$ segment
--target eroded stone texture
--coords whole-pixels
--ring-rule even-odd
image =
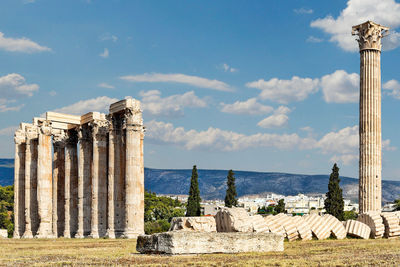
[[[262,252],[279,251],[284,251],[283,242],[283,236],[271,233],[247,233],[239,232],[221,233],[199,232],[192,231],[188,232],[180,231],[174,231],[149,235],[141,235],[138,237],[136,250],[142,253],[150,253],[181,254],[195,254],[218,253]]]
[[[375,211],[371,211],[363,214],[359,214],[357,221],[359,221],[367,225],[371,228],[371,238],[379,238],[383,236],[385,229],[382,218],[380,215],[380,212]]]
[[[312,238],[312,233],[311,229],[308,224],[304,219],[303,217],[299,216],[294,216],[291,218],[293,222],[297,229],[299,236],[302,240],[311,240]]]
[[[288,215],[281,213],[280,213],[275,216],[274,220],[282,225],[285,230],[285,235],[287,238],[289,242],[293,241],[299,238],[299,236],[296,225],[289,215],[288,217]]]
[[[251,222],[253,230],[253,232],[261,232],[259,233],[266,232],[264,233],[270,232],[270,230],[266,222],[262,216],[260,215],[252,215],[254,216],[249,216],[249,218]]]
[[[369,239],[371,231],[371,228],[367,225],[359,221],[353,220],[348,220],[342,223],[344,224],[347,234],[351,236],[365,239]]]
[[[202,217],[174,217],[171,221],[171,225],[169,231],[194,231],[211,232],[215,232],[217,231],[215,218],[212,216],[204,216]]]
[[[15,144],[14,183],[14,229],[13,238],[19,238],[23,235],[24,231],[24,200],[25,188],[24,190],[25,176],[25,133],[20,129],[15,132],[14,140]]]
[[[399,219],[394,212],[384,212],[382,213],[381,214],[381,218],[382,217],[385,228],[384,236],[387,238],[392,238],[399,237],[400,235],[400,230]]]
[[[303,217],[308,224],[314,236],[319,240],[321,240],[329,238],[331,234],[331,230],[329,226],[326,222],[321,216],[313,214],[314,215],[307,215],[303,216]]]
[[[264,219],[270,231],[271,232],[277,234],[281,234],[279,235],[285,236],[285,230],[281,224],[276,220],[275,216],[271,215],[267,215],[269,216],[264,217]]]
[[[338,239],[343,239],[346,237],[347,233],[345,228],[342,222],[341,222],[335,217],[329,214],[325,214],[323,217],[323,219],[329,227],[331,232],[335,238],[336,237]]]
[[[223,208],[217,213],[215,217],[217,229],[218,232],[253,232],[253,227],[248,214],[246,210],[242,208],[237,208]]]

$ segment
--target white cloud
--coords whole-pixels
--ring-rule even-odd
[[[392,28],[393,29],[400,26],[400,4],[395,2],[394,0],[349,0],[347,3],[347,7],[341,11],[340,15],[336,18],[329,16],[315,20],[311,22],[311,27],[318,28],[331,35],[330,41],[338,44],[343,49],[346,51],[358,51],[358,46],[354,36],[351,36],[351,27],[369,20]],[[399,35],[393,31],[394,37],[384,38],[383,41],[383,49],[393,49],[399,45]]]
[[[264,105],[258,102],[256,98],[251,98],[247,100],[242,102],[240,101],[236,101],[235,103],[231,104],[219,103],[222,107],[221,111],[226,113],[237,114],[258,115],[271,113],[274,109],[270,106]]]
[[[104,51],[98,55],[101,57],[106,58],[110,57],[109,56],[109,52],[108,48],[104,48]]]
[[[103,88],[110,89],[115,89],[115,86],[111,85],[107,83],[106,83],[102,82],[104,83],[100,83],[96,86]]]
[[[388,94],[393,97],[397,99],[400,99],[400,83],[396,80],[392,79],[382,85],[382,88],[389,91]]]
[[[95,98],[86,100],[82,100],[78,102],[68,106],[66,106],[52,111],[56,112],[69,114],[76,115],[80,115],[85,114],[89,112],[107,112],[110,104],[118,101],[119,99],[114,98],[110,98],[106,96],[102,96]]]
[[[53,90],[49,92],[49,95],[52,96],[56,96],[57,94],[57,92]]]
[[[343,70],[338,70],[333,73],[326,75],[321,78],[321,84],[324,100],[329,103],[355,103],[359,101],[359,75],[355,73],[349,74]]]
[[[15,106],[8,106],[9,103],[13,103],[16,101],[5,100],[7,99],[0,98],[0,112],[15,111],[19,111],[23,106],[24,108],[24,104],[22,104]]]
[[[222,64],[222,69],[226,72],[231,72],[231,73],[239,71],[237,69],[232,67],[225,63]]]
[[[14,98],[18,98],[24,96],[32,96],[34,92],[38,91],[39,87],[37,84],[27,84],[25,78],[19,74],[14,73],[6,75],[0,77],[0,96],[7,99]]]
[[[188,150],[197,149],[201,149],[223,151],[232,151],[241,150],[249,148],[270,147],[281,149],[294,149],[292,148],[306,149],[314,146],[315,140],[308,138],[302,138],[295,134],[277,134],[259,133],[251,135],[246,135],[211,127],[204,131],[186,130],[182,127],[175,128],[171,123],[159,122],[153,120],[147,123],[147,141],[159,144],[170,144],[183,147]]]
[[[331,162],[335,162],[336,163],[340,162],[344,164],[342,165],[352,165],[356,164],[359,158],[359,155],[357,154],[345,154],[341,155],[335,155],[330,158]]]
[[[107,41],[111,40],[112,42],[116,42],[118,41],[118,37],[115,35],[109,33],[105,33],[99,37],[100,41]]]
[[[157,90],[151,90],[146,92],[142,91],[140,93],[143,111],[155,116],[176,117],[183,116],[185,107],[196,108],[201,108],[207,106],[207,102],[203,99],[201,99],[195,95],[194,91],[187,92],[181,95],[173,95],[163,98],[161,96],[161,92]]]
[[[18,128],[18,126],[12,126],[8,127],[5,128],[1,129],[0,130],[0,136],[12,136]]]
[[[227,84],[221,81],[215,80],[211,80],[204,78],[196,76],[192,76],[183,74],[172,74],[150,73],[146,73],[139,75],[132,75],[124,76],[120,77],[120,79],[131,82],[162,82],[179,83],[186,84],[197,87],[204,88],[213,89],[221,91],[232,91],[232,88]]]
[[[24,37],[22,38],[8,38],[4,36],[4,33],[0,32],[0,49],[7,51],[14,52],[33,53],[37,52],[50,51],[52,50],[48,47],[42,46]]]
[[[313,12],[313,10],[309,8],[306,8],[302,7],[298,9],[294,9],[293,11],[298,14],[312,14]]]
[[[319,43],[325,41],[321,38],[316,37],[312,36],[309,36],[306,40],[306,42],[315,43]]]
[[[266,128],[279,128],[287,125],[289,118],[287,115],[291,110],[287,107],[285,106],[281,106],[276,110],[275,110],[273,115],[269,116],[262,120],[257,124],[259,127]]]
[[[246,84],[247,87],[260,89],[261,91],[259,97],[262,99],[280,103],[285,104],[295,101],[301,101],[307,98],[309,94],[317,93],[318,89],[318,79],[304,78],[293,76],[291,80],[282,80],[275,78],[273,78],[267,81],[261,79],[257,81],[250,82]]]

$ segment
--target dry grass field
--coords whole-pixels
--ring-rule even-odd
[[[341,266],[345,265],[358,266],[398,266],[400,262],[400,239],[360,240],[355,239],[296,242],[289,243],[285,242],[285,252],[264,253],[220,254],[180,256],[146,255],[137,254],[135,250],[136,240],[116,240],[102,239],[98,240],[88,239],[78,240],[74,239],[40,240],[0,240],[0,266],[80,266],[84,265],[97,266],[120,266],[124,265],[141,266]]]

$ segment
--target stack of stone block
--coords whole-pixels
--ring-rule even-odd
[[[385,229],[382,218],[380,215],[380,212],[376,211],[371,211],[359,215],[357,219],[357,221],[358,221],[362,222],[367,225],[371,228],[371,237],[374,238],[380,238],[383,236]]]
[[[283,227],[285,231],[285,236],[288,240],[290,242],[295,240],[299,238],[299,235],[297,230],[296,225],[292,219],[288,216],[285,214],[281,213],[275,216],[275,220],[279,222]]]
[[[341,222],[335,217],[329,214],[325,214],[323,217],[324,220],[327,224],[331,230],[331,234],[338,239],[342,239],[346,238],[347,233],[345,228]]]
[[[302,240],[312,240],[312,233],[311,229],[303,217],[299,216],[293,216],[291,218],[297,229],[299,236],[301,239]]]
[[[346,220],[348,221],[344,221],[343,224],[346,230],[347,234],[351,236],[365,239],[369,239],[371,232],[371,228],[367,225],[359,221],[353,220]]]
[[[314,236],[319,240],[327,239],[330,235],[331,231],[329,227],[323,218],[324,217],[314,214],[312,215],[307,215],[303,216],[305,220],[308,224],[309,225]]]
[[[399,220],[397,216],[392,212],[385,212],[381,213],[381,217],[382,217],[385,228],[384,236],[387,238],[392,238],[399,237],[400,235],[400,229]]]

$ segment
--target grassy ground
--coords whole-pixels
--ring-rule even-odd
[[[221,254],[181,256],[141,255],[136,252],[135,248],[136,244],[135,240],[125,240],[119,239],[115,240],[103,239],[98,240],[90,239],[24,240],[2,239],[0,243],[0,266],[75,266],[82,265],[101,266],[106,265],[176,266],[182,265],[199,266],[263,266],[267,265],[278,266],[332,266],[353,265],[357,266],[376,265],[389,265],[394,266],[400,263],[400,239],[361,240],[355,239],[315,241],[296,241],[291,243],[285,242],[285,252],[259,253]]]

